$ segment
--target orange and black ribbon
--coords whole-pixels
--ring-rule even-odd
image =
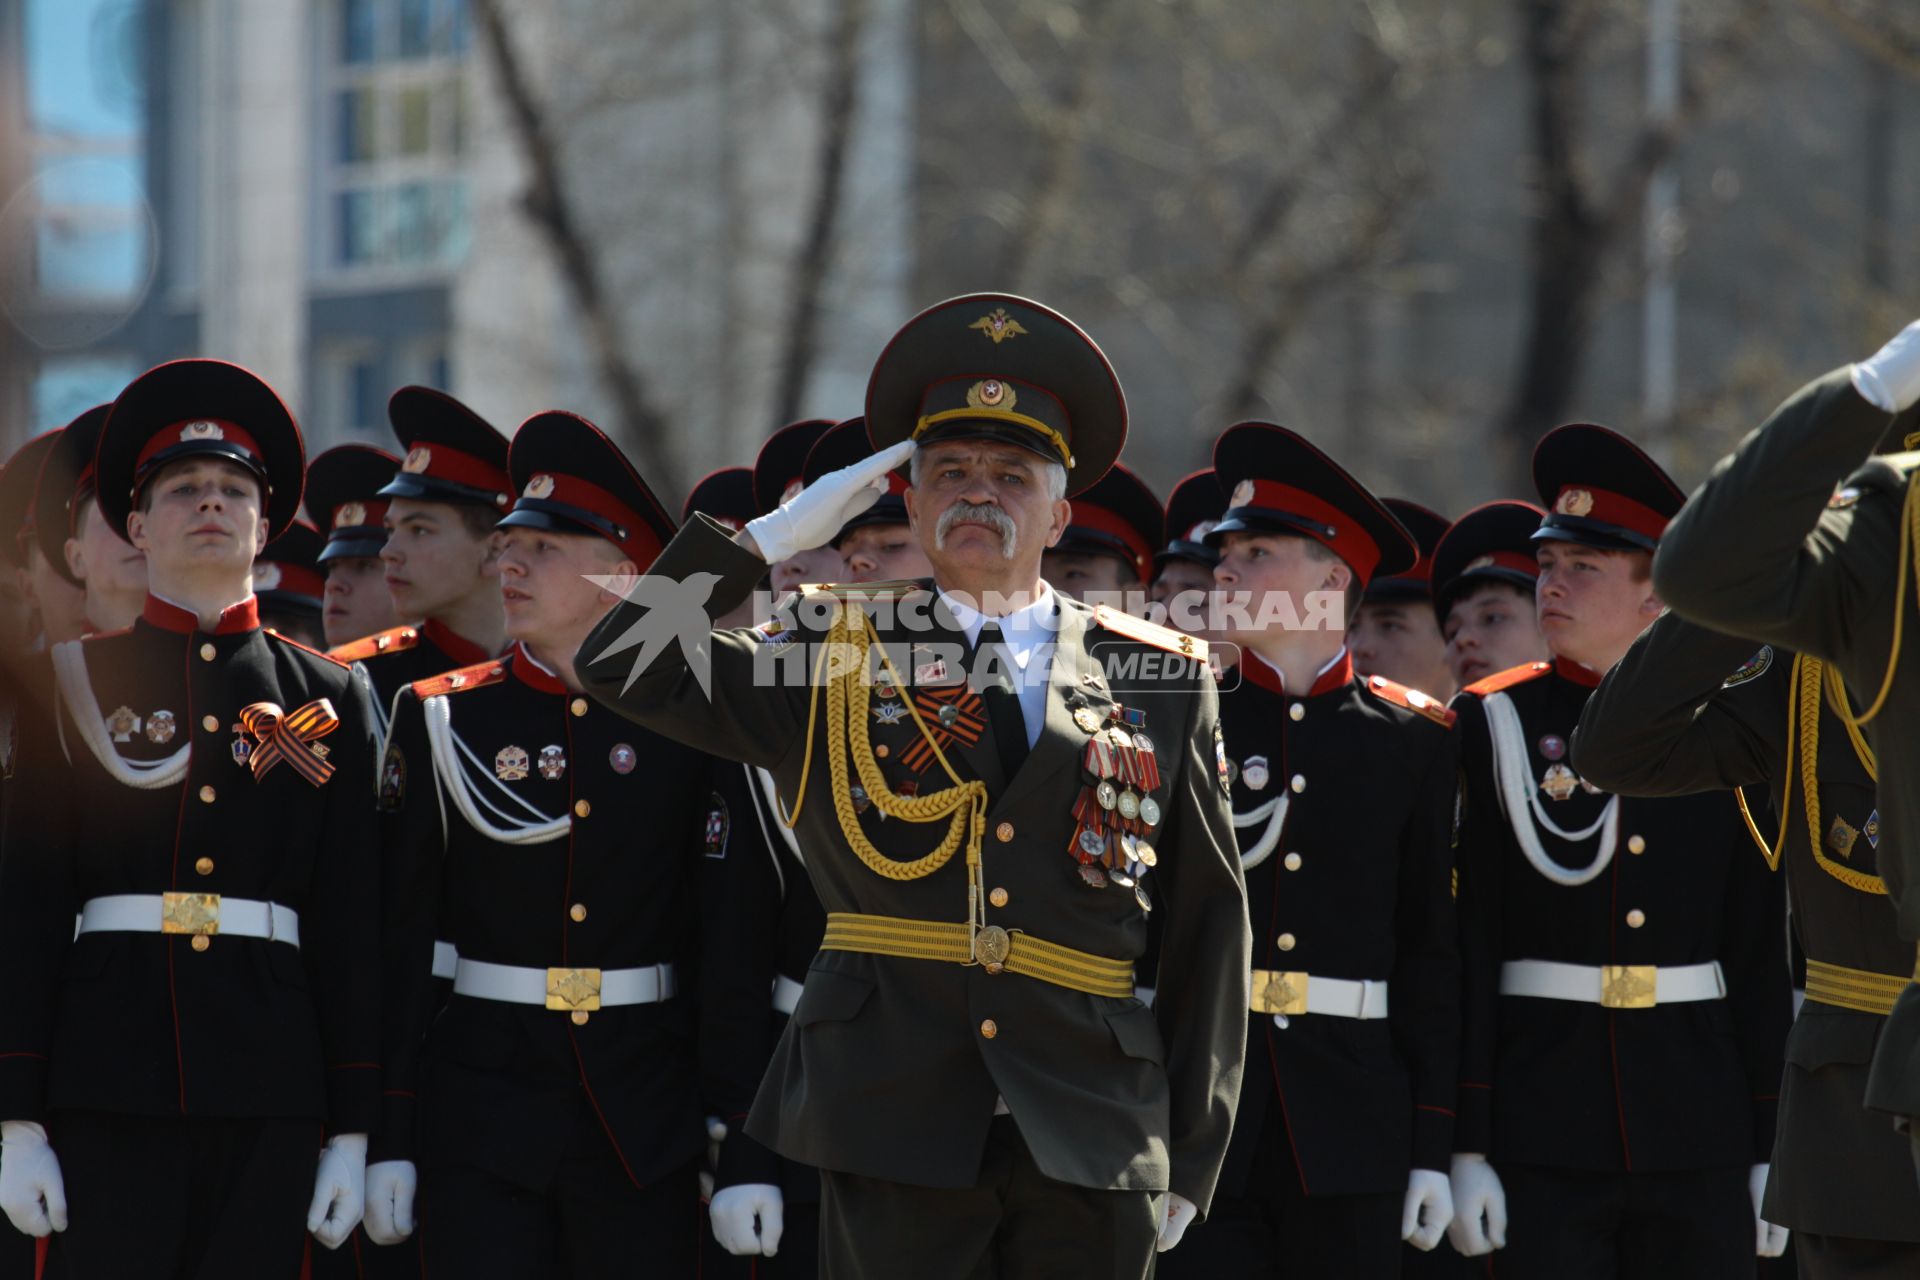
[[[335,769],[314,742],[338,728],[339,720],[328,698],[319,698],[285,714],[277,704],[265,701],[249,704],[240,711],[241,725],[256,738],[258,745],[249,757],[249,764],[256,781],[284,759],[302,777],[316,787],[328,781]]]

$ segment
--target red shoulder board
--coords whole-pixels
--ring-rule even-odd
[[[1204,640],[1136,617],[1103,604],[1095,607],[1092,624],[1133,640],[1204,662],[1208,655],[1208,643]]]
[[[474,689],[500,681],[504,677],[505,665],[501,660],[495,659],[458,669],[412,683],[410,687],[416,699],[423,701],[427,698]]]
[[[1542,661],[1522,665],[1500,672],[1468,685],[1464,691],[1477,696],[1485,696],[1537,678],[1553,670],[1552,662]]]
[[[1367,676],[1367,686],[1372,692],[1386,700],[1414,711],[1442,726],[1452,727],[1457,714],[1430,695],[1378,675]]]
[[[406,651],[419,645],[420,635],[418,629],[412,626],[401,626],[344,643],[327,651],[327,655],[341,662],[350,663],[389,653]]]
[[[279,642],[327,660],[343,667],[350,666],[349,662],[330,652],[326,652],[311,648],[279,632],[273,628],[262,628],[264,633]]]

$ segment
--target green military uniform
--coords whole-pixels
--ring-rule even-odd
[[[835,1276],[1145,1275],[1151,1263],[1159,1193],[1170,1188],[1206,1211],[1225,1151],[1242,1060],[1250,944],[1243,885],[1226,806],[1216,695],[1200,641],[1047,593],[1030,610],[1052,634],[1043,713],[1023,760],[1006,756],[1008,721],[968,679],[979,635],[931,581],[811,592],[791,618],[709,635],[710,695],[674,644],[637,668],[623,636],[648,622],[646,604],[621,604],[584,645],[577,666],[588,692],[625,714],[691,746],[770,770],[828,917],[826,937],[748,1120],[748,1132],[783,1156],[823,1170],[822,1273]],[[1062,317],[1026,301],[994,295],[957,299],[923,314],[895,339],[876,369],[867,415],[874,444],[982,435],[1031,449],[1042,438],[1082,488],[1113,460],[1124,433],[1124,401],[1099,349]],[[704,516],[685,527],[652,568],[653,579],[689,584],[713,574],[708,618],[730,609],[763,577],[765,563]],[[1151,911],[1163,932],[1154,1008],[1132,995]],[[823,639],[844,644],[850,675],[831,678],[813,664]],[[1130,659],[1136,676],[1124,691],[1103,670]],[[1149,656],[1177,669],[1160,680],[1138,675]],[[1143,864],[1156,867],[1153,893],[1138,881]]]
[[[1772,797],[1779,821],[1753,827],[1762,854],[1785,865],[1793,925],[1808,959],[1807,1000],[1789,1035],[1778,1125],[1764,1212],[1767,1220],[1793,1229],[1804,1272],[1811,1276],[1920,1275],[1920,1189],[1907,1174],[1907,1146],[1881,1117],[1863,1109],[1868,1059],[1901,987],[1910,947],[1900,941],[1877,864],[1884,849],[1876,797],[1873,752],[1848,729],[1841,712],[1852,701],[1830,666],[1706,630],[1668,613],[1644,633],[1588,700],[1572,742],[1578,774],[1609,791],[1651,797],[1754,786]]]

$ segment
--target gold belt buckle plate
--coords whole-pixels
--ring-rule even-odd
[[[1251,989],[1251,1002],[1254,1011],[1259,1013],[1292,1016],[1307,1013],[1307,995],[1310,979],[1305,972],[1256,971],[1256,979]]]
[[[545,1008],[555,1011],[584,1012],[598,1011],[601,1007],[602,970],[595,968],[572,968],[550,967],[547,971],[547,988]]]
[[[1656,1007],[1657,967],[1648,965],[1637,966],[1603,966],[1601,1004],[1609,1009],[1631,1009]]]
[[[161,932],[167,934],[200,935],[212,936],[218,933],[221,895],[212,893],[164,892],[163,897]]]
[[[988,926],[979,930],[974,939],[974,957],[990,975],[1001,972],[1011,949],[1011,937],[1007,930],[998,926]]]

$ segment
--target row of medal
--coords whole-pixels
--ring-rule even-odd
[[[542,748],[536,765],[530,760],[529,753],[523,748],[513,745],[501,748],[495,755],[494,770],[498,780],[509,782],[523,780],[530,776],[530,767],[536,767],[543,780],[556,781],[563,777],[567,766],[564,748],[556,744]],[[637,763],[637,756],[631,744],[619,743],[609,750],[609,765],[617,773],[631,773]]]
[[[1579,776],[1566,764],[1562,762],[1567,750],[1564,738],[1550,734],[1542,737],[1535,746],[1543,757],[1552,762],[1542,776],[1539,786],[1553,801],[1563,801],[1571,797],[1576,789],[1584,790],[1591,795],[1605,794]]]
[[[1164,815],[1152,794],[1161,780],[1155,748],[1144,731],[1144,712],[1115,704],[1104,727],[1094,710],[1083,706],[1074,712],[1075,723],[1090,735],[1083,752],[1083,786],[1072,810],[1077,825],[1068,847],[1084,882],[1097,889],[1112,884],[1133,889],[1143,909],[1151,908],[1137,881],[1157,863],[1157,854],[1148,837]]]

